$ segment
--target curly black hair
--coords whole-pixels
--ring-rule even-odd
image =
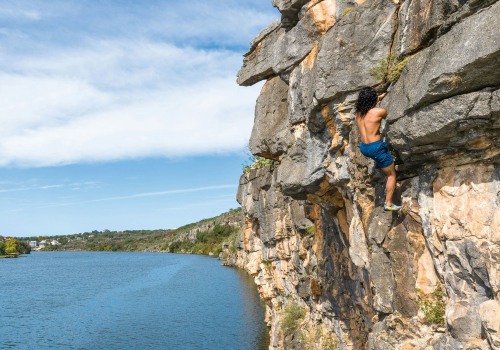
[[[371,108],[375,107],[377,103],[377,94],[375,90],[371,87],[367,86],[368,87],[363,87],[359,93],[358,98],[356,102],[355,107],[356,112],[360,114],[361,118],[365,116]]]

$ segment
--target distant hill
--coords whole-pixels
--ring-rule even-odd
[[[53,236],[47,237],[43,236],[22,238],[26,240],[40,242],[44,240],[55,244],[50,244],[39,250],[50,251],[138,251],[161,252],[190,253],[212,255],[218,255],[222,249],[223,242],[229,247],[235,247],[237,238],[242,228],[241,209],[235,209],[215,217],[203,220],[174,229],[158,230],[94,231],[68,235]]]

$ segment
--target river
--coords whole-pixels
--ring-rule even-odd
[[[241,270],[221,266],[219,260],[204,256],[152,253],[83,252],[36,252],[16,259],[0,259],[0,349],[158,349],[178,350],[202,349],[261,350],[268,349],[267,328],[264,323],[264,309],[259,299],[252,279]]]

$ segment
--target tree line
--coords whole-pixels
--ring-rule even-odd
[[[31,253],[31,248],[27,242],[19,240],[12,238],[5,238],[0,235],[0,256],[12,255],[27,254]]]

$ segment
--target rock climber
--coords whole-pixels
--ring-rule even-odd
[[[362,141],[359,145],[360,150],[363,155],[374,160],[376,168],[381,169],[387,177],[386,188],[386,196],[384,206],[384,211],[397,211],[401,209],[401,206],[395,205],[392,200],[393,195],[396,183],[396,174],[394,160],[385,143],[381,140],[380,129],[382,119],[387,118],[387,109],[376,107],[378,100],[377,92],[371,87],[364,87],[359,93],[355,106],[356,114],[356,120]]]

